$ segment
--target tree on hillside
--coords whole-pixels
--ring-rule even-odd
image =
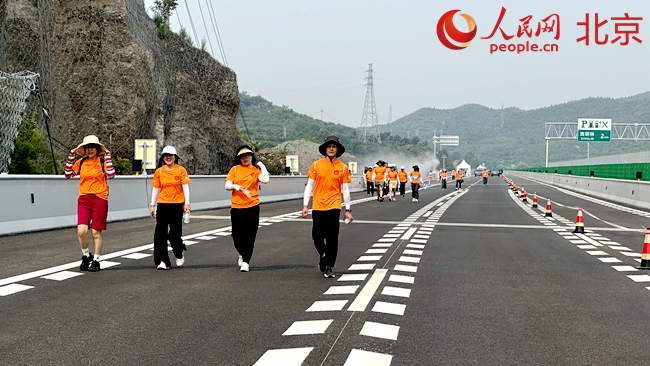
[[[158,30],[158,34],[159,38],[164,39],[169,31],[170,28],[169,23],[169,19],[173,11],[178,5],[178,0],[155,0],[154,5],[150,8],[154,14],[154,22]]]
[[[55,171],[50,148],[46,140],[46,133],[35,126],[37,117],[25,117],[19,128],[19,132],[16,140],[14,150],[11,156],[11,162],[9,169],[9,174],[55,174]],[[60,154],[55,154],[56,161],[58,172],[63,173],[62,159]]]

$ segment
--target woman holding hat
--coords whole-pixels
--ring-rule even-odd
[[[269,183],[269,174],[263,163],[257,162],[253,151],[247,146],[241,146],[236,151],[234,163],[226,178],[225,189],[232,191],[231,210],[232,236],[235,248],[239,254],[238,263],[241,272],[248,272],[259,224],[260,210],[259,206],[258,183]]]
[[[350,207],[350,193],[348,185],[351,181],[350,171],[347,166],[337,159],[346,151],[336,136],[329,136],[319,148],[319,152],[326,157],[313,163],[310,167],[308,175],[308,182],[304,190],[302,217],[307,219],[309,202],[313,190],[312,213],[313,224],[312,231],[312,236],[316,250],[319,254],[319,268],[326,278],[334,278],[335,276],[332,271],[336,260],[338,249],[339,220],[341,209],[341,196],[343,196],[346,210],[345,216],[346,222],[353,222]]]
[[[65,176],[68,180],[76,175],[80,175],[78,206],[78,222],[77,231],[79,243],[83,254],[80,266],[81,271],[90,271],[95,272],[100,270],[99,258],[101,254],[103,242],[101,232],[106,229],[108,206],[108,193],[107,178],[112,179],[115,175],[110,153],[95,135],[90,135],[85,137],[80,145],[70,151],[65,169]],[[88,229],[90,226],[94,244],[94,255],[89,250]],[[81,155],[82,159],[75,161],[76,155]]]
[[[383,197],[384,193],[383,190],[383,186],[387,176],[386,168],[386,164],[383,160],[379,160],[376,164],[377,164],[373,171],[373,180],[375,184],[377,192],[377,201],[383,202],[384,198]]]
[[[178,164],[179,159],[176,149],[172,146],[166,146],[163,150],[152,181],[152,197],[150,209],[150,216],[156,219],[156,226],[154,234],[154,263],[160,271],[171,268],[167,247],[167,242],[169,241],[178,267],[182,266],[185,262],[184,253],[186,249],[182,239],[182,226],[183,212],[190,213],[190,195],[189,188],[190,180],[186,169]],[[158,207],[156,212],[156,203]]]

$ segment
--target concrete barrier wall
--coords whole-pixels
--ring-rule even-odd
[[[68,180],[61,176],[19,175],[1,175],[0,180],[0,235],[75,226],[77,222],[78,177]],[[152,176],[119,176],[109,181],[109,207],[108,222],[145,217],[149,214]],[[231,192],[224,190],[225,174],[216,176],[191,176],[190,194],[192,211],[229,207]],[[301,198],[307,181],[307,176],[272,176],[269,183],[260,185],[260,201],[263,203]],[[365,179],[361,176],[355,176],[350,186],[352,193],[365,190]],[[296,210],[299,210],[301,205],[297,203]]]
[[[634,207],[645,210],[650,210],[650,182],[622,180],[603,178],[581,177],[569,175],[550,174],[516,171],[507,171],[506,175],[512,179],[517,176],[528,177],[549,184],[606,200]]]

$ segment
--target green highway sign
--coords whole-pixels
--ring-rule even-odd
[[[611,128],[612,124],[611,119],[580,118],[578,121],[577,137],[577,141],[600,142],[611,142]]]

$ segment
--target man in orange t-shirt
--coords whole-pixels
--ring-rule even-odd
[[[373,167],[368,166],[365,173],[367,186],[367,194],[374,195],[374,183],[372,178],[373,172]]]
[[[312,234],[314,245],[319,255],[319,268],[326,278],[334,278],[333,268],[336,260],[338,249],[339,220],[341,209],[341,198],[343,198],[346,210],[345,217],[346,224],[353,221],[350,208],[350,193],[348,185],[352,180],[347,166],[337,159],[346,151],[336,136],[329,136],[319,148],[319,152],[326,157],[313,163],[310,167],[308,175],[309,179],[304,191],[302,217],[306,218],[308,214],[308,205],[313,190],[312,211],[312,217],[313,221]]]
[[[375,187],[377,191],[377,200],[381,202],[384,200],[383,195],[383,186],[386,179],[386,164],[382,159],[377,162],[377,167],[374,168],[373,173],[373,180],[375,183]]]
[[[446,190],[447,182],[447,174],[446,169],[443,169],[442,173],[441,174],[441,188],[444,190]]]
[[[487,183],[489,175],[489,171],[486,169],[484,169],[482,173],[483,180],[483,184],[486,185],[487,185]]]
[[[398,173],[399,182],[400,186],[400,193],[403,198],[405,195],[405,188],[408,174],[405,170],[404,166],[401,166],[400,170]]]

